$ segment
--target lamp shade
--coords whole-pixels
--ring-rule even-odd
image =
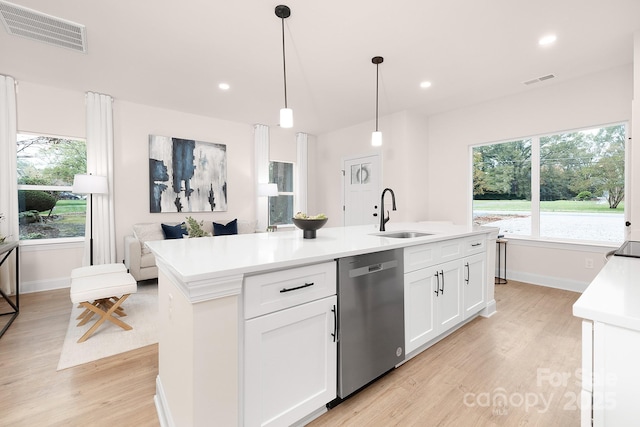
[[[268,197],[272,196],[276,196],[278,195],[278,191],[277,184],[273,183],[260,183],[258,186],[258,196],[264,196]]]
[[[107,177],[105,176],[86,174],[76,174],[74,177],[72,192],[76,194],[104,194],[108,193],[108,186]]]

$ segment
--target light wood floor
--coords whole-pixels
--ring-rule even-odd
[[[453,334],[314,421],[311,426],[579,426],[578,398],[581,385],[575,372],[580,366],[580,319],[572,317],[571,308],[579,294],[509,281],[508,285],[496,286],[497,313],[490,318],[478,318]],[[68,289],[21,296],[21,313],[0,341],[0,426],[159,426],[153,399],[158,368],[157,344],[77,367],[57,372],[56,368],[70,313]]]

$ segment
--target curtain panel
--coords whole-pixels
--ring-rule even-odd
[[[108,187],[108,194],[92,194],[93,206],[87,206],[87,215],[93,214],[94,264],[116,263],[115,217],[114,206],[114,186],[113,182],[114,170],[113,112],[112,108],[113,100],[111,96],[97,93],[87,92],[86,100],[87,158],[87,173],[107,177]],[[85,246],[83,264],[89,265],[89,247],[90,227],[86,227]]]
[[[268,197],[260,196],[258,190],[259,184],[265,184],[269,182],[269,152],[270,150],[269,127],[261,124],[254,124],[254,142],[255,164],[255,172],[256,180],[255,184],[256,204],[256,210],[257,222],[256,231],[266,231],[269,222],[268,211]]]
[[[16,146],[17,142],[16,83],[12,77],[0,75],[0,212],[2,218],[0,222],[0,235],[5,237],[7,241],[19,241],[17,182],[17,159]],[[9,257],[4,263],[0,271],[0,281],[3,291],[7,294],[15,294],[14,284],[15,280],[15,250]]]
[[[294,192],[294,213],[301,212],[308,214],[307,199],[308,191],[308,187],[307,183],[308,179],[308,134],[300,132],[296,134],[296,168]]]

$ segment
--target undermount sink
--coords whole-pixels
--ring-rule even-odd
[[[402,231],[398,232],[392,232],[388,233],[386,232],[375,234],[382,237],[399,238],[414,238],[418,237],[429,236],[433,234],[431,233],[427,233],[411,231]]]

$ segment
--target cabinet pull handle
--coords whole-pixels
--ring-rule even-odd
[[[470,267],[468,261],[465,265],[466,269],[466,276],[465,281],[467,285],[469,284],[470,276]]]
[[[441,287],[440,291],[443,296],[444,292],[444,284],[445,286],[444,273],[442,269],[440,272],[440,274],[442,277],[442,289]]]
[[[280,293],[283,293],[292,291],[304,288],[309,287],[314,285],[314,282],[310,282],[312,283],[306,283],[303,285],[291,288],[284,288],[280,290]]]
[[[439,289],[440,283],[439,274],[437,271],[434,276],[437,278],[437,281],[436,290],[433,292],[437,295],[435,296],[439,296]]]
[[[481,244],[483,243],[475,243],[470,246],[475,247],[482,245]]]
[[[336,307],[334,304],[332,310],[334,317],[334,332],[331,334],[333,338],[333,342],[336,342],[337,340],[337,314]]]

